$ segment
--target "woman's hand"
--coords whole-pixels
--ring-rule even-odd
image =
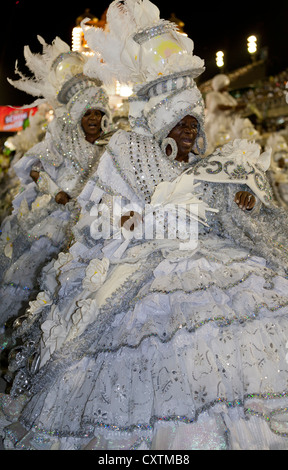
[[[64,205],[69,202],[69,201],[71,198],[68,194],[63,191],[61,191],[56,194],[55,199],[56,203]]]
[[[134,231],[134,230],[142,220],[142,218],[140,214],[136,212],[132,211],[126,213],[121,217],[120,222],[121,227],[123,227],[128,231]]]
[[[36,184],[38,179],[40,175],[40,173],[39,172],[35,170],[31,170],[30,172],[30,176],[33,180]]]
[[[237,192],[234,199],[235,203],[239,206],[240,209],[245,210],[252,210],[256,202],[256,199],[254,195],[246,191],[241,191]]]

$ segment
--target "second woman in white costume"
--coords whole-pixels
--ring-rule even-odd
[[[80,54],[70,52],[69,47],[57,37],[51,46],[44,44],[43,56],[28,54],[25,48],[28,65],[33,62],[36,78],[30,79],[22,78],[14,85],[28,92],[34,85],[34,92],[45,97],[36,102],[49,101],[54,108],[55,116],[48,128],[44,140],[34,146],[15,164],[14,169],[21,183],[20,189],[13,201],[13,213],[2,222],[0,239],[1,287],[0,325],[3,326],[7,320],[19,316],[28,305],[28,300],[39,291],[39,280],[42,267],[70,243],[71,235],[71,228],[75,222],[79,211],[76,200],[88,177],[94,171],[110,137],[109,130],[110,113],[108,97],[99,80],[86,77],[83,73],[84,59]],[[47,74],[37,82],[40,60]]]

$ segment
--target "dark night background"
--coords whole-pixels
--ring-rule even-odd
[[[225,72],[229,72],[241,66],[251,63],[251,59],[247,51],[246,41],[248,36],[252,34],[256,35],[258,39],[258,57],[267,56],[267,74],[274,74],[280,72],[288,67],[288,1],[280,0],[272,2],[212,2],[179,0],[173,3],[162,0],[153,1],[158,7],[162,18],[169,19],[172,12],[185,23],[184,30],[194,42],[194,53],[205,60],[206,70],[202,76],[202,82],[211,78],[220,71],[215,64],[215,52],[222,49],[225,53]],[[77,17],[81,15],[87,7],[91,13],[100,19],[103,12],[110,5],[110,0],[72,2],[56,0],[38,2],[34,0],[2,0],[1,10],[0,43],[0,105],[21,105],[30,103],[33,99],[25,94],[14,89],[7,81],[7,76],[15,79],[14,70],[15,61],[18,59],[20,71],[26,72],[23,57],[23,46],[28,44],[33,52],[41,52],[41,47],[37,40],[37,35],[41,35],[49,44],[57,35],[71,46],[72,31]]]

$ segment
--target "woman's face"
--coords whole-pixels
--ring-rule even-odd
[[[191,152],[196,140],[198,131],[198,123],[197,119],[190,115],[186,115],[170,132],[167,136],[172,138],[176,141],[178,149],[176,160],[183,161],[188,161],[188,156],[189,152]],[[167,151],[167,155],[169,156],[169,145]],[[171,154],[172,149],[170,153]]]
[[[88,109],[83,116],[81,122],[82,127],[86,137],[86,140],[92,143],[94,143],[96,139],[100,136],[101,130],[101,122],[103,114],[100,110],[94,109]]]

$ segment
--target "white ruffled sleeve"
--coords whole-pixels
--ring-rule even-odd
[[[39,161],[39,157],[35,152],[35,155],[30,155],[24,156],[14,165],[14,169],[16,174],[20,180],[21,184],[26,185],[31,183],[32,179],[30,175],[32,168],[35,164],[41,164],[40,159]]]

